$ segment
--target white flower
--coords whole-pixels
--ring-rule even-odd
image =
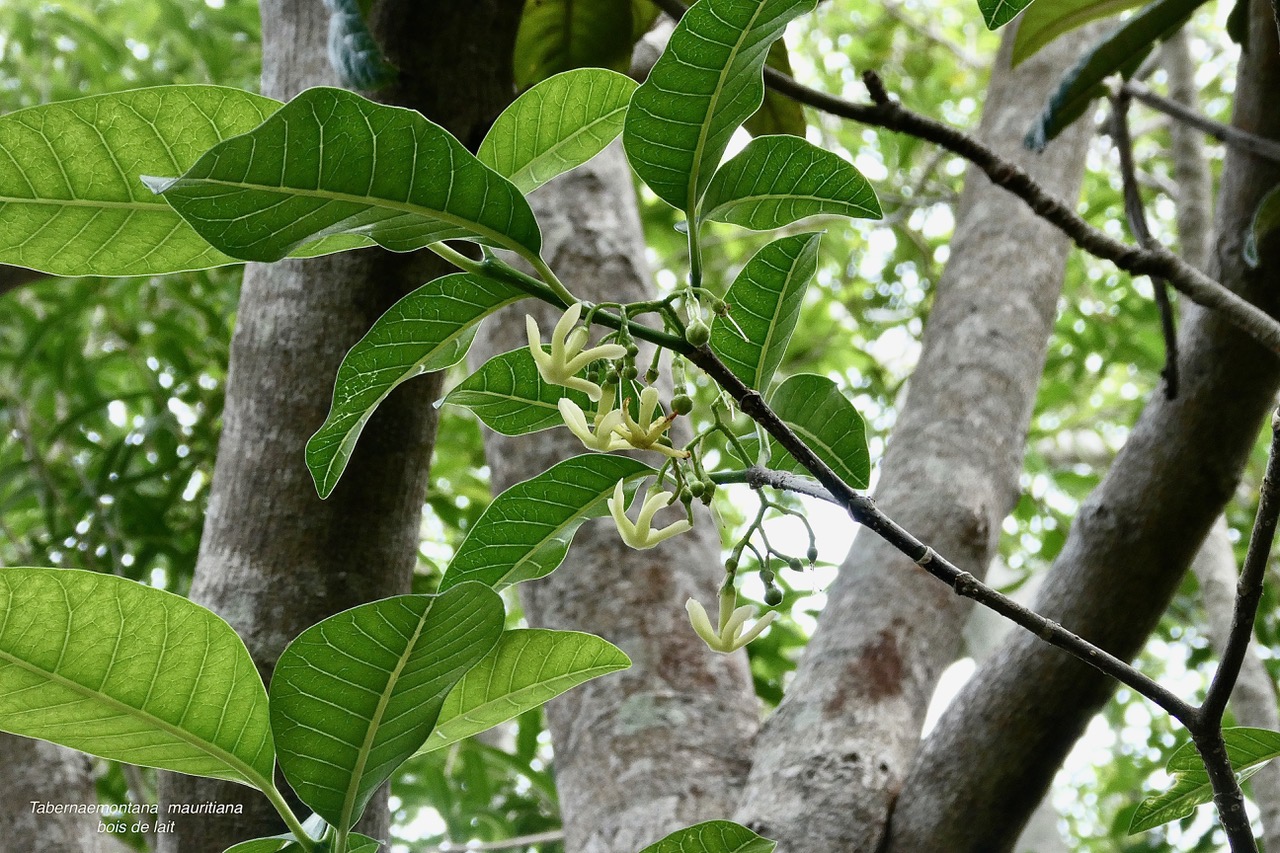
[[[585,413],[575,402],[564,396],[558,402],[558,407],[566,425],[575,436],[579,438],[588,450],[603,452],[627,449],[630,445],[614,431],[622,423],[623,413],[614,407],[615,399],[615,384],[608,384],[604,390],[604,395],[597,408],[593,425],[588,425]]]
[[[624,543],[640,551],[654,547],[667,539],[691,529],[692,525],[688,519],[680,519],[659,530],[652,529],[652,520],[657,511],[669,505],[675,498],[674,494],[660,491],[647,497],[648,486],[638,491],[633,502],[642,505],[636,522],[632,523],[626,514],[624,487],[624,480],[619,480],[615,487],[613,497],[606,501]]]
[[[689,456],[688,451],[675,449],[660,442],[664,434],[676,417],[675,413],[660,416],[655,422],[654,415],[661,413],[658,407],[658,390],[651,386],[644,388],[641,394],[638,420],[632,418],[628,406],[624,405],[622,412],[623,425],[616,427],[616,432],[632,447],[643,450],[654,450],[673,458],[685,458]]]
[[[575,375],[592,362],[601,359],[615,359],[624,356],[627,350],[619,344],[606,344],[584,349],[589,339],[589,330],[584,327],[575,327],[581,314],[582,303],[574,303],[566,311],[552,332],[550,354],[542,348],[540,329],[532,316],[526,316],[526,326],[531,354],[544,381],[585,392],[592,401],[599,401],[603,392],[599,385]]]
[[[776,611],[768,611],[748,631],[742,632],[747,620],[755,610],[750,604],[735,608],[729,613],[725,614],[726,601],[722,594],[720,620],[721,626],[718,632],[713,626],[703,605],[692,597],[686,601],[686,608],[693,628],[712,651],[727,654],[743,647],[758,637],[763,631],[777,616]]]

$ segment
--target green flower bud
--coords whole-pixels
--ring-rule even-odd
[[[639,352],[639,347],[634,343],[628,343],[625,348],[627,357],[634,358]]]
[[[762,568],[759,573],[761,581],[767,586],[772,586],[775,579],[775,574],[770,568]]]
[[[687,342],[694,347],[702,347],[708,343],[710,336],[710,328],[700,319],[695,319],[689,325],[686,330],[685,337]]]
[[[801,572],[803,567],[801,560],[793,557],[788,562],[789,567],[792,571]]]
[[[635,380],[638,376],[638,370],[634,364],[627,364],[622,368],[621,373],[622,378],[629,380]]]
[[[736,572],[738,565],[738,561],[735,557],[731,557],[727,558],[724,565],[727,572]]]
[[[764,602],[771,607],[775,607],[782,603],[783,599],[783,594],[782,590],[775,586],[768,586],[765,591]]]
[[[704,482],[695,480],[689,483],[688,489],[693,497],[701,497],[705,490]]]
[[[812,546],[808,549],[807,556],[808,561],[812,564],[816,562],[819,556],[817,546]]]
[[[693,404],[691,397],[686,394],[678,394],[673,398],[671,403],[672,409],[676,414],[684,416],[689,414],[692,410]]]

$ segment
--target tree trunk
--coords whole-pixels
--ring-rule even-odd
[[[97,832],[102,815],[66,814],[38,814],[33,811],[37,803],[55,806],[98,803],[90,759],[83,754],[43,741],[4,734],[0,736],[6,769],[0,778],[0,850],[27,853],[105,853],[117,849],[109,832]]]
[[[232,349],[223,431],[192,596],[227,619],[241,633],[265,679],[287,643],[303,629],[334,613],[368,601],[409,591],[436,422],[432,401],[439,391],[439,377],[420,379],[391,394],[367,425],[343,480],[328,501],[319,501],[302,457],[306,440],[324,420],[332,397],[333,379],[342,356],[397,297],[449,269],[429,254],[393,255],[377,249],[311,260],[247,266]],[[510,58],[520,0],[477,0],[467,3],[384,0],[374,9],[373,30],[401,78],[383,97],[418,109],[465,141],[475,139],[512,97]],[[327,13],[319,0],[263,0],[264,94],[285,100],[309,86],[336,82],[326,56]],[[280,832],[279,819],[256,791],[210,780],[168,775],[161,788],[162,803],[242,802],[245,813],[234,817],[178,816],[176,832],[164,838],[161,851],[219,853],[233,841]],[[385,793],[368,808],[361,830],[380,838],[388,832]]]
[[[970,169],[957,217],[958,226],[925,334],[923,351],[885,457],[876,499],[891,517],[967,571],[982,577],[994,553],[1002,520],[1014,504],[1028,423],[1061,288],[1069,242],[1018,201]],[[969,605],[884,542],[861,531],[832,588],[818,628],[779,710],[765,723],[738,818],[789,851],[874,851],[919,744],[924,714],[940,673],[955,657]],[[1024,151],[1020,139],[1075,53],[1071,40],[1058,41],[1015,70],[1008,68],[1014,30],[1005,34],[984,109],[980,137],[1029,169],[1052,192],[1070,200],[1078,194],[1089,133],[1078,127],[1042,156]]]
[[[722,576],[719,537],[713,521],[704,512],[693,530],[646,552],[629,549],[608,520],[587,525],[578,534],[565,564],[548,578],[521,586],[522,600],[530,624],[598,633],[622,648],[634,661],[630,670],[591,682],[550,703],[547,712],[555,753],[555,769],[569,853],[633,853],[683,825],[731,815],[735,794],[742,783],[759,712],[744,652],[723,656],[710,652],[689,626],[683,605],[690,595],[709,603]],[[546,238],[545,256],[570,289],[584,299],[630,301],[651,298],[650,279],[631,180],[620,146],[615,143],[595,160],[534,194],[532,201]],[[560,459],[585,451],[565,428],[512,439],[487,434],[486,447],[495,490],[538,474]],[[474,364],[498,352],[526,345],[523,313],[534,311],[544,331],[554,322],[556,312],[527,302],[501,314],[483,330],[472,355]]]
[[[1215,315],[1188,305],[1183,326],[1179,397],[1169,402],[1160,391],[1152,397],[1104,481],[1083,506],[1038,600],[1041,612],[1122,658],[1133,657],[1153,628],[1209,528],[1231,494],[1280,381],[1276,358]],[[971,680],[925,744],[904,789],[893,818],[890,850],[998,851],[1008,849],[1021,826],[1050,783],[1056,768],[1114,687],[1110,680],[1025,632],[1014,632],[1005,646]],[[1261,270],[1248,270],[1241,255],[1244,235],[1262,195],[1280,180],[1280,167],[1250,155],[1229,149],[1220,194],[1215,264],[1219,279],[1274,314],[1278,304],[1272,283],[1280,269],[1280,246],[1264,246]],[[1252,10],[1251,41],[1238,70],[1234,123],[1271,140],[1280,138],[1280,113],[1274,109],[1274,93],[1280,89],[1280,56],[1267,0],[1255,0]]]

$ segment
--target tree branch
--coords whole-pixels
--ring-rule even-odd
[[[1217,140],[1246,152],[1280,163],[1280,144],[1233,126],[1215,121],[1172,99],[1158,94],[1141,82],[1127,81],[1121,88],[1121,93],[1140,101],[1152,108],[1201,131]]]
[[[1131,274],[1161,277],[1199,305],[1222,312],[1230,321],[1275,353],[1280,354],[1280,322],[1161,246],[1144,249],[1118,241],[1086,222],[1071,206],[1045,190],[1029,173],[963,131],[915,112],[890,99],[878,75],[868,70],[862,75],[873,102],[868,104],[853,103],[803,85],[790,77],[766,66],[763,77],[770,88],[829,114],[909,135],[938,145],[974,163],[995,184],[1021,198],[1041,217],[1068,235],[1081,248]],[[687,8],[677,0],[654,0],[661,9],[678,20]]]

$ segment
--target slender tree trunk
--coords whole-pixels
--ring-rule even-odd
[[[1153,628],[1212,523],[1230,496],[1280,381],[1277,360],[1213,314],[1186,307],[1180,364],[1183,385],[1176,401],[1154,394],[1104,481],[1079,511],[1065,546],[1038,599],[1040,611],[1120,657],[1133,657]],[[925,744],[894,812],[890,850],[998,851],[1008,849],[1022,824],[1047,788],[1060,762],[1114,686],[1089,668],[1024,632],[1014,632],[1005,646],[971,680]],[[1241,260],[1244,235],[1262,195],[1280,180],[1280,167],[1231,149],[1224,167],[1218,218],[1215,265],[1220,280],[1274,313],[1278,305],[1273,283],[1280,268],[1280,246],[1264,246],[1261,269],[1249,270]],[[1280,139],[1280,113],[1274,109],[1274,93],[1280,90],[1280,55],[1266,0],[1253,2],[1249,45],[1238,71],[1234,123],[1256,134]]]
[[[579,687],[547,706],[568,853],[633,853],[677,828],[706,819],[728,817],[747,769],[747,758],[759,713],[744,653],[724,656],[710,652],[689,626],[683,605],[689,596],[710,603],[723,572],[719,557],[719,535],[711,518],[704,512],[693,530],[646,552],[625,547],[609,520],[589,524],[579,532],[565,564],[551,577],[520,587],[526,614],[533,625],[597,632],[622,648],[633,659],[632,669]],[[532,200],[546,239],[545,256],[574,293],[586,299],[631,301],[651,298],[650,279],[630,175],[617,143],[589,164],[536,193]],[[565,428],[514,439],[489,434],[485,442],[495,490],[538,474],[559,459],[585,451]],[[524,312],[531,309],[545,331],[557,313],[527,302],[501,315],[483,331],[471,358],[477,367],[484,357],[525,345]]]
[[[192,597],[224,616],[244,638],[265,679],[286,644],[302,630],[329,615],[361,603],[408,591],[417,551],[420,522],[436,420],[432,402],[439,389],[438,376],[418,380],[393,393],[368,423],[342,483],[327,501],[319,501],[302,457],[306,440],[323,421],[332,397],[333,379],[342,356],[397,297],[448,269],[428,254],[399,255],[370,250],[344,255],[247,267],[231,355],[224,426]],[[474,138],[512,98],[510,59],[520,0],[476,0],[465,5],[442,0],[384,0],[374,9],[373,28],[390,61],[400,69],[399,83],[383,94],[390,101],[416,107],[466,141]],[[264,0],[262,7],[264,51],[263,93],[284,100],[309,86],[336,82],[326,57],[327,13],[319,0]],[[245,813],[235,817],[178,816],[177,831],[163,839],[161,851],[219,853],[231,842],[281,831],[277,816],[255,791],[214,781],[169,775],[162,785],[162,803],[242,802]],[[367,810],[362,831],[385,838],[388,823],[384,795]]]
[[[923,352],[886,455],[876,499],[893,518],[963,568],[981,577],[993,556],[1001,521],[1014,504],[1027,426],[1062,283],[1069,243],[1019,202],[970,169],[958,214],[951,258],[942,277],[925,336]],[[882,541],[861,532],[832,589],[817,630],[782,704],[763,728],[739,818],[789,851],[872,851],[876,846],[919,744],[924,714],[940,673],[955,657],[969,605]],[[1089,133],[1079,127],[1042,157],[1023,151],[1020,140],[1064,68],[1075,58],[1069,39],[1054,44],[1014,71],[1009,68],[1013,28],[1004,37],[984,110],[980,136],[1023,165],[1056,194],[1069,199],[1078,194]]]
[[[96,831],[103,816],[76,814],[38,814],[33,811],[36,804],[64,805],[97,804],[98,800],[89,758],[83,754],[42,741],[10,735],[0,735],[5,767],[0,781],[0,850],[15,853],[108,853],[117,849],[110,834]]]

